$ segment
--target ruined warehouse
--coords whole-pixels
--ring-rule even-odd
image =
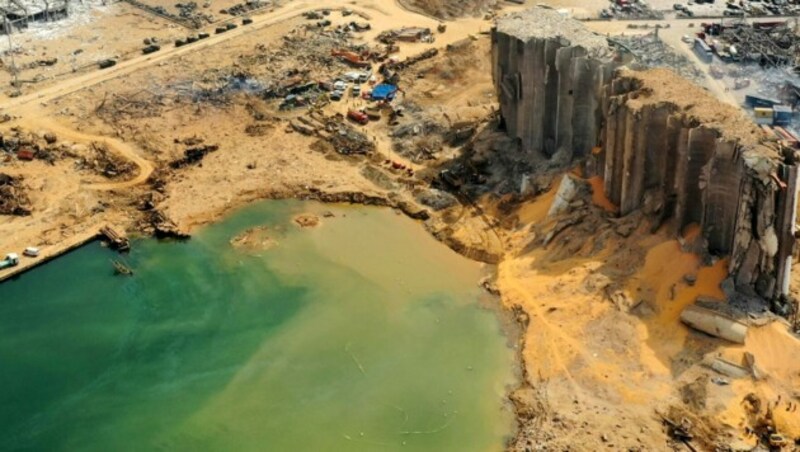
[[[739,109],[719,101],[706,91],[666,69],[639,72],[614,68],[615,57],[603,38],[588,31],[579,22],[564,18],[549,9],[537,8],[502,18],[492,33],[495,83],[506,128],[525,151],[538,151],[548,158],[560,153],[573,160],[587,157],[587,168],[603,179],[605,195],[618,206],[620,216],[640,209],[668,222],[676,235],[692,224],[699,225],[708,253],[730,259],[729,271],[739,290],[769,299],[788,293],[797,205],[798,172],[796,151],[766,140],[760,130]]]

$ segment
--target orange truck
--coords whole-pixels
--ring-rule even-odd
[[[367,124],[369,121],[369,117],[363,112],[355,110],[349,110],[347,116],[351,120],[360,124],[363,125]]]

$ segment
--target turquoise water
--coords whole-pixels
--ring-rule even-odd
[[[111,252],[94,243],[0,286],[0,450],[174,451],[237,450],[282,451],[499,451],[512,428],[512,415],[503,402],[507,386],[513,383],[513,356],[496,315],[475,285],[481,269],[432,240],[419,226],[387,209],[324,206],[312,203],[270,201],[251,206],[204,230],[186,244],[141,240],[126,259],[136,272],[134,277],[112,276]],[[229,240],[248,228],[260,225],[277,245],[268,249],[233,247]],[[317,228],[299,229],[290,220],[297,213],[333,211]]]

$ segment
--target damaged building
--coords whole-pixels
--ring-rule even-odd
[[[44,0],[40,1],[34,0],[0,0],[0,13],[2,16],[2,23],[0,26],[0,34],[9,34],[17,30],[21,30],[27,28],[29,22],[53,21],[68,17],[69,13],[69,0],[54,0],[50,1]]]
[[[578,22],[562,18],[550,10],[538,8],[501,19],[492,34],[495,82],[507,131],[527,151],[541,151],[548,159],[561,152],[570,161],[585,158],[587,169],[602,178],[605,195],[618,207],[621,216],[640,209],[668,223],[675,234],[680,234],[690,225],[699,225],[706,249],[712,255],[729,258],[729,271],[739,290],[771,299],[788,293],[794,241],[798,186],[797,153],[766,139],[761,130],[734,107],[719,101],[703,89],[665,69],[654,69],[640,72],[614,68],[614,57],[602,36],[594,36]]]
[[[506,16],[500,20],[492,34],[493,66],[495,84],[500,98],[501,111],[508,134],[517,139],[521,148],[527,152],[538,151],[551,158],[559,151],[566,159],[588,155],[596,144],[596,138],[600,125],[599,107],[601,102],[601,88],[612,75],[614,54],[605,38],[589,31],[579,22],[565,17],[554,10],[546,8],[535,8]]]

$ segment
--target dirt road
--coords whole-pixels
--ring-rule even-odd
[[[111,151],[131,161],[139,168],[138,175],[130,180],[116,183],[96,184],[88,187],[97,190],[111,190],[127,188],[143,183],[155,169],[153,163],[145,159],[135,147],[117,139],[78,132],[47,118],[41,111],[51,100],[139,71],[192,52],[200,52],[212,46],[220,45],[230,40],[300,16],[307,12],[320,9],[318,2],[301,1],[291,3],[273,12],[253,17],[253,24],[215,35],[191,45],[163,50],[157,54],[143,55],[120,63],[109,69],[95,71],[62,81],[54,85],[8,101],[2,109],[22,118],[20,122],[34,129],[47,128],[71,140],[84,142],[97,141],[105,142]],[[346,0],[332,0],[325,4],[328,9],[334,10],[347,8],[370,20],[373,26],[372,31],[364,35],[365,40],[370,41],[382,31],[399,26],[425,26],[433,28],[438,24],[437,20],[406,9],[397,1],[388,4],[368,2],[356,5]],[[466,38],[474,31],[490,28],[483,19],[469,18],[453,22],[446,33],[439,35],[436,44],[421,43],[404,45],[400,57],[420,52],[434,46],[439,47]]]
[[[104,142],[112,152],[134,163],[138,168],[137,176],[129,180],[118,182],[88,185],[87,188],[95,190],[111,190],[129,188],[145,182],[155,169],[153,163],[142,157],[140,152],[133,146],[118,139],[79,132],[63,125],[49,118],[42,116],[34,117],[26,116],[19,122],[22,126],[32,130],[41,129],[47,129],[59,136],[63,140],[79,142]]]

